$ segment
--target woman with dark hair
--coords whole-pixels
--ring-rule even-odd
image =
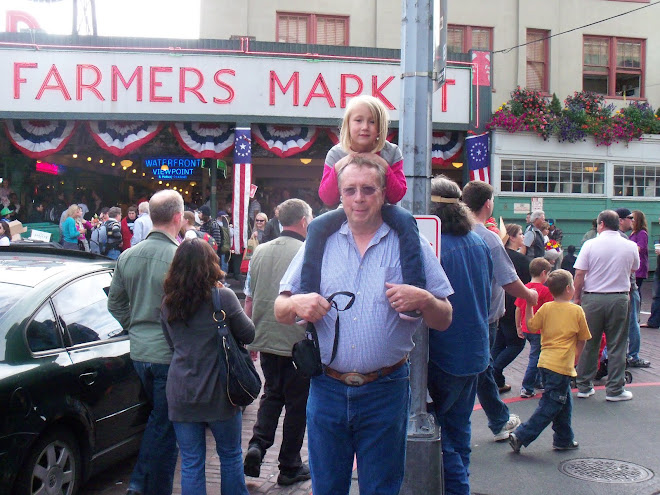
[[[640,267],[635,273],[636,281],[640,297],[640,307],[641,305],[641,288],[643,281],[648,277],[648,259],[649,255],[648,250],[648,227],[646,218],[643,212],[639,210],[634,210],[632,213],[633,217],[632,228],[632,232],[629,239],[638,245],[640,261]]]
[[[9,223],[3,220],[0,223],[0,246],[9,246],[11,238],[10,231]]]
[[[511,386],[506,384],[503,371],[518,355],[524,349],[525,339],[518,337],[515,321],[515,298],[505,292],[505,314],[499,321],[496,337],[492,351],[493,361],[493,375],[500,392],[504,393],[511,390]],[[506,224],[505,249],[514,266],[520,280],[526,284],[532,279],[529,270],[530,258],[517,251],[524,245],[524,235],[522,227],[517,224]]]
[[[182,495],[206,495],[205,463],[206,455],[205,433],[207,425],[214,436],[221,465],[221,495],[248,495],[243,470],[241,443],[242,413],[240,408],[231,404],[226,394],[225,374],[221,369],[224,364],[212,300],[212,289],[218,288],[221,295],[221,304],[231,331],[237,341],[243,344],[253,342],[255,331],[253,323],[244,313],[234,292],[223,287],[220,281],[224,276],[217,255],[207,241],[197,238],[184,241],[178,248],[165,281],[161,318],[164,334],[173,351],[166,386],[169,417],[173,424],[181,454],[181,475]]]
[[[431,213],[441,218],[442,266],[454,290],[454,295],[448,296],[453,308],[453,319],[448,329],[444,331],[429,330],[428,390],[433,401],[432,410],[442,431],[443,468],[446,491],[453,494],[470,494],[468,475],[471,433],[470,417],[475,403],[478,375],[488,367],[490,355],[489,348],[488,312],[491,298],[491,281],[493,274],[493,264],[488,246],[472,229],[471,217],[466,206],[460,201],[461,191],[457,184],[441,174],[431,180]]]

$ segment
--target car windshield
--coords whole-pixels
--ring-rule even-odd
[[[6,283],[0,283],[0,321],[4,317],[7,312],[28,292],[32,289],[29,287]]]

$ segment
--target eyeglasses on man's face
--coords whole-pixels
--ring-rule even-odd
[[[267,220],[263,219],[256,219],[256,222],[264,222]]]
[[[371,186],[363,186],[358,188],[356,187],[346,187],[341,190],[343,196],[350,197],[354,196],[359,190],[362,196],[370,196],[374,194],[382,188]]]

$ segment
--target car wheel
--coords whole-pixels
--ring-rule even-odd
[[[78,492],[81,476],[81,463],[78,445],[74,436],[68,431],[64,429],[56,429],[48,432],[38,440],[33,447],[17,478],[14,495],[74,495]]]

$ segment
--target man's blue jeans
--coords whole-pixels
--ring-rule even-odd
[[[206,495],[205,461],[206,457],[206,430],[207,424],[214,437],[221,466],[221,495],[248,495],[243,469],[241,442],[242,420],[242,414],[239,412],[228,420],[208,423],[182,422],[173,422],[174,427],[181,454],[181,479],[182,495]]]
[[[482,407],[488,419],[488,426],[494,434],[499,433],[505,425],[509,419],[509,409],[502,401],[499,395],[499,390],[493,375],[493,360],[491,351],[489,367],[478,375],[477,390],[477,396]],[[489,323],[489,335],[490,347],[492,350],[498,325],[498,321]]]
[[[433,403],[433,412],[441,429],[441,437],[443,456],[443,467],[446,495],[470,495],[469,476],[471,429],[471,422],[470,418],[475,402],[478,375],[456,376],[446,373],[433,363],[429,361],[428,370],[428,387]]]
[[[637,316],[640,304],[640,293],[636,290],[631,290],[630,295],[629,323],[628,348],[628,358],[638,360],[641,341],[641,335],[639,322]]]
[[[144,390],[152,407],[143,436],[139,454],[129,484],[128,488],[145,495],[166,495],[172,493],[174,472],[178,456],[178,449],[174,429],[168,418],[168,408],[166,394],[166,384],[169,365],[153,363],[134,361],[134,367],[141,381]]]
[[[539,388],[543,385],[539,371],[537,366],[541,350],[541,334],[524,333],[525,337],[530,342],[530,350],[528,364],[522,383],[522,388],[531,393],[535,388]]]
[[[571,426],[572,406],[572,397],[570,385],[571,380],[570,376],[560,374],[544,368],[539,368],[540,373],[545,389],[543,394],[535,411],[528,421],[519,426],[514,433],[524,446],[527,446],[538,437],[545,428],[552,422],[554,432],[553,445],[563,447],[571,445],[574,439],[573,431]]]
[[[350,489],[353,460],[356,455],[361,495],[398,495],[404,476],[408,418],[410,402],[409,366],[408,362],[391,374],[359,387],[349,386],[333,378],[323,375],[312,378],[307,406],[308,449],[313,495],[348,495]]]

